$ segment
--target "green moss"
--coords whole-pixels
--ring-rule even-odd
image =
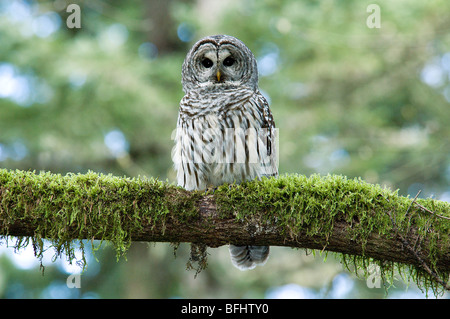
[[[179,224],[187,223],[198,215],[197,202],[205,192],[188,192],[172,185],[150,178],[125,178],[93,173],[60,175],[56,174],[0,170],[0,228],[7,238],[9,229],[25,224],[31,225],[26,237],[17,238],[14,246],[19,249],[32,241],[37,258],[41,258],[44,247],[43,239],[48,237],[56,251],[57,256],[63,253],[73,260],[76,246],[81,248],[84,263],[84,239],[99,239],[113,244],[119,257],[124,255],[135,235],[143,231],[143,225],[163,225],[170,218],[176,218]],[[414,227],[421,239],[421,247],[427,249],[433,270],[441,256],[449,252],[450,222],[436,215],[450,217],[450,204],[432,199],[416,199],[418,203],[432,210],[435,214],[421,211],[415,205],[411,205],[412,199],[400,196],[396,192],[356,179],[351,180],[341,176],[318,176],[286,175],[278,178],[247,182],[240,185],[224,185],[215,190],[214,195],[220,216],[227,219],[234,215],[237,220],[256,221],[274,225],[283,230],[285,236],[294,239],[300,231],[308,236],[320,235],[329,238],[337,221],[345,221],[352,226],[348,230],[348,236],[364,250],[370,235],[377,234],[386,237],[405,235]],[[367,274],[368,265],[375,264],[380,266],[382,278],[388,283],[392,282],[394,273],[407,273],[409,277],[426,288],[438,289],[438,285],[419,267],[375,260],[369,257],[338,254],[347,268]],[[439,276],[448,280],[448,272],[440,272]]]
[[[172,209],[184,211],[186,218],[195,214],[194,199],[186,201],[187,196],[177,196],[178,188],[153,179],[131,178],[123,178],[89,172],[85,174],[70,174],[63,176],[55,174],[18,171],[10,171],[2,169],[0,173],[0,192],[1,204],[0,225],[7,235],[8,230],[22,220],[26,220],[34,231],[29,238],[18,238],[15,247],[20,248],[26,245],[30,239],[35,247],[36,256],[41,258],[44,247],[42,238],[48,238],[58,254],[65,253],[71,259],[74,255],[74,243],[78,242],[79,247],[83,247],[83,238],[89,238],[109,241],[114,245],[118,257],[125,253],[132,241],[132,235],[142,231],[143,220],[152,225],[159,222],[164,223]],[[172,195],[169,202],[167,196],[170,190]]]
[[[236,212],[238,219],[254,220],[256,218],[268,224],[275,224],[284,231],[285,235],[295,239],[300,232],[306,232],[307,236],[319,235],[330,238],[335,222],[342,219],[352,226],[348,230],[348,236],[364,250],[370,235],[376,234],[385,238],[391,238],[399,234],[405,236],[414,225],[422,244],[427,242],[428,258],[432,263],[430,267],[435,268],[438,259],[449,252],[450,222],[436,215],[450,217],[450,204],[432,199],[416,199],[418,203],[434,211],[435,215],[422,211],[413,205],[411,198],[399,196],[397,192],[364,182],[360,179],[350,180],[343,176],[326,176],[314,175],[307,177],[300,175],[287,175],[275,179],[247,182],[240,185],[224,185],[215,192],[216,200],[222,214],[227,215]],[[376,260],[365,256],[356,256],[337,253],[345,267],[357,272],[361,270],[366,276],[368,265],[379,265],[383,281],[388,284],[393,281],[393,274],[408,273],[408,280],[414,280],[421,287],[430,288],[437,292],[443,289],[434,281],[430,280],[430,275],[418,267]],[[436,273],[447,283],[449,276],[448,271]]]

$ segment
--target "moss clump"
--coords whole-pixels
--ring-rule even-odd
[[[365,245],[369,235],[375,232],[383,236],[392,236],[394,232],[392,222],[387,212],[394,216],[396,228],[401,232],[406,232],[413,224],[422,231],[419,234],[431,239],[431,247],[438,237],[443,234],[449,234],[450,224],[447,220],[437,218],[430,214],[421,212],[417,207],[411,207],[411,198],[399,196],[397,191],[392,191],[377,185],[369,184],[359,179],[350,180],[343,176],[331,175],[326,176],[314,175],[307,177],[295,174],[282,176],[278,178],[247,182],[239,185],[224,185],[218,188],[215,192],[216,201],[221,213],[225,215],[235,212],[237,219],[245,219],[255,215],[270,223],[274,222],[285,229],[287,235],[295,236],[300,231],[306,231],[308,235],[330,235],[336,220],[344,220],[351,225],[350,234],[353,239]],[[434,212],[438,215],[450,216],[450,203],[428,199],[418,199],[417,202],[427,207],[432,207]],[[431,223],[436,231],[432,235],[428,234]],[[449,240],[446,235],[443,241],[448,248]]]
[[[448,281],[449,269],[438,269],[437,264],[450,251],[450,221],[442,217],[450,217],[450,204],[432,199],[416,199],[418,203],[434,213],[427,212],[412,204],[412,198],[399,196],[397,192],[367,183],[359,179],[348,179],[342,176],[318,176],[287,175],[276,178],[248,182],[238,185],[222,185],[213,194],[220,217],[227,219],[232,218],[274,225],[283,232],[283,237],[296,239],[299,233],[329,239],[337,222],[344,221],[348,224],[347,236],[362,248],[361,256],[340,254],[343,264],[357,272],[366,272],[368,265],[375,263],[380,266],[382,276],[388,283],[394,270],[410,274],[411,278],[426,288],[437,289],[436,281],[419,266],[405,265],[373,259],[363,255],[369,238],[375,234],[383,238],[406,237],[413,230],[419,237],[412,247],[426,252],[428,264],[444,282]],[[80,246],[82,253],[82,263],[85,264],[83,239],[97,239],[111,242],[115,248],[118,256],[123,256],[136,235],[150,230],[154,227],[167,224],[168,220],[181,226],[199,217],[198,203],[205,192],[188,192],[182,189],[151,178],[124,178],[93,173],[60,175],[0,169],[0,230],[3,238],[12,233],[26,235],[16,240],[15,248],[23,247],[31,240],[37,257],[41,259],[44,248],[43,238],[49,239],[57,254],[65,253],[71,261],[74,257],[75,247]],[[191,256],[191,262],[198,262],[199,257],[207,254],[201,243],[197,243],[197,252]]]
[[[363,253],[370,235],[376,234],[384,238],[392,238],[399,235],[406,237],[413,227],[421,241],[411,244],[416,248],[421,245],[421,249],[428,251],[427,260],[431,261],[430,267],[434,269],[439,258],[448,254],[450,247],[450,220],[438,216],[450,217],[450,204],[432,199],[417,199],[416,202],[432,210],[434,214],[422,211],[412,203],[412,198],[399,196],[397,191],[392,191],[377,185],[368,184],[360,179],[348,179],[343,176],[330,175],[326,176],[314,175],[308,177],[294,174],[272,179],[248,182],[238,185],[224,185],[215,192],[216,200],[222,214],[236,213],[237,219],[253,220],[257,218],[261,221],[282,228],[287,236],[294,238],[301,232],[308,236],[321,235],[327,238],[331,235],[336,221],[343,220],[349,224],[348,235],[357,245],[361,245]],[[420,267],[380,261],[368,257],[339,254],[345,266],[352,265],[355,271],[362,270],[366,273],[369,264],[375,264],[380,266],[382,278],[388,283],[392,281],[394,271],[408,273],[419,285],[437,290],[440,285],[430,279],[430,275]],[[443,281],[448,282],[449,275],[448,271],[436,271]]]
[[[186,196],[181,196],[184,200],[177,200],[177,188],[153,179],[131,178],[123,178],[89,172],[85,174],[69,174],[62,176],[58,174],[12,171],[0,169],[0,226],[3,234],[8,235],[11,227],[18,227],[24,220],[31,230],[30,237],[17,239],[15,247],[20,248],[32,241],[36,256],[41,259],[44,248],[43,238],[49,239],[57,254],[65,253],[71,261],[74,257],[74,249],[76,242],[81,247],[83,262],[85,264],[83,239],[109,240],[115,247],[118,257],[125,253],[132,241],[132,235],[142,231],[143,220],[147,224],[164,223],[173,209],[184,210],[186,218],[195,214],[194,200],[186,201]]]

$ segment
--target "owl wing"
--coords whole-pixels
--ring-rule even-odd
[[[253,96],[250,103],[253,104],[259,114],[260,122],[260,132],[258,136],[259,159],[261,164],[261,176],[271,177],[278,176],[278,130],[276,127],[268,102],[258,90]]]

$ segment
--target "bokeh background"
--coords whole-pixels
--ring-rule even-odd
[[[94,171],[121,176],[151,176],[174,182],[170,153],[173,143],[171,136],[176,124],[179,101],[183,95],[180,82],[181,64],[190,46],[201,37],[213,34],[230,34],[243,40],[257,57],[260,75],[260,87],[270,103],[280,136],[280,173],[323,174],[341,174],[379,184],[413,197],[421,190],[420,196],[450,201],[450,1],[399,0],[343,1],[252,0],[244,1],[198,0],[144,1],[0,0],[0,167],[61,173]],[[347,272],[333,254],[274,247],[267,265],[246,273],[231,266],[227,247],[209,249],[209,267],[194,278],[195,272],[185,270],[190,246],[181,243],[174,258],[174,246],[162,243],[134,243],[125,258],[117,260],[113,250],[106,242],[95,253],[88,248],[88,267],[81,277],[81,288],[69,289],[66,284],[68,275],[80,273],[81,268],[62,259],[54,259],[51,247],[44,257],[44,276],[30,246],[16,253],[3,239],[0,246],[0,298],[279,298],[423,298],[426,294],[413,284],[407,285],[399,278],[386,296],[384,288],[369,288],[366,279]],[[73,2],[81,8],[81,28],[68,29],[66,8]],[[368,7],[372,2],[380,7],[380,28],[367,27]]]

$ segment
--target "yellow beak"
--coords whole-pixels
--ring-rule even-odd
[[[221,74],[219,70],[218,70],[216,74],[217,80],[219,82],[220,82]]]

